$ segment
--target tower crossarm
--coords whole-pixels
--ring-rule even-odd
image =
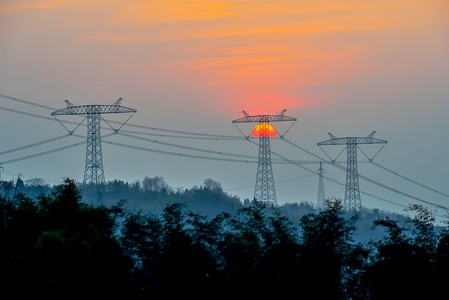
[[[136,113],[136,110],[131,108],[125,107],[120,105],[122,98],[120,98],[110,105],[83,105],[75,106],[69,101],[65,99],[66,108],[52,112],[51,114],[71,135],[74,130],[70,130],[55,116],[68,115],[84,115],[84,119],[77,125],[75,129],[79,127],[84,120],[87,120],[87,132],[86,157],[84,179],[83,183],[88,185],[93,184],[105,183],[105,179],[103,165],[103,161],[101,139],[101,122],[102,118],[116,133],[127,122],[132,115],[117,129],[112,127],[109,123],[101,117],[101,114]]]
[[[378,139],[373,137],[375,132],[374,130],[371,134],[365,137],[344,137],[338,138],[336,137],[330,133],[331,139],[317,143],[318,146],[329,145],[337,145],[358,144],[385,144],[388,142],[387,141],[380,139]]]
[[[244,110],[243,112],[245,116],[245,117],[237,119],[232,121],[232,123],[247,123],[256,122],[260,123],[265,122],[272,122],[293,121],[297,121],[297,119],[292,117],[286,116],[284,114],[286,110],[285,109],[278,115],[253,115],[255,116],[248,115]]]
[[[318,146],[329,145],[346,145],[350,143],[361,144],[383,144],[387,143],[387,141],[375,138],[362,137],[358,137],[352,138],[345,137],[341,138],[337,138],[324,141],[317,144]]]
[[[75,106],[66,100],[67,108],[66,108],[52,112],[51,115],[55,116],[56,115],[84,115],[98,114],[119,113],[135,113],[137,110],[119,105],[122,98],[118,98],[120,99],[116,101],[111,105],[83,105]]]

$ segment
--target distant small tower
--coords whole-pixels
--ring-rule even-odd
[[[329,132],[330,139],[317,144],[330,159],[333,163],[337,159],[331,159],[321,147],[325,145],[346,145],[347,155],[346,178],[344,205],[345,209],[350,212],[361,212],[362,208],[359,185],[358,167],[357,160],[357,150],[359,144],[386,144],[387,141],[375,138],[374,137],[375,131],[365,137],[348,137],[338,138]],[[369,159],[371,161],[375,158],[373,157]],[[376,154],[379,153],[383,146]]]
[[[136,113],[135,109],[124,107],[120,105],[122,98],[120,98],[111,105],[87,105],[75,106],[67,100],[65,100],[67,107],[63,109],[52,112],[51,115],[71,134],[74,132],[69,130],[55,117],[62,115],[84,115],[86,116],[78,126],[87,119],[87,140],[86,155],[84,179],[83,184],[87,185],[104,183],[105,179],[103,165],[100,124],[101,118],[101,114]],[[131,115],[121,127],[133,116]],[[116,133],[120,129],[113,129]],[[109,126],[111,125],[107,122],[106,122]]]
[[[270,138],[274,137],[278,134],[271,122],[293,121],[294,122],[298,119],[290,117],[284,115],[286,110],[285,108],[279,115],[259,115],[251,116],[243,110],[244,117],[232,121],[237,128],[237,123],[257,123],[250,135],[245,136],[248,140],[251,136],[255,137],[259,137],[259,145],[258,166],[256,178],[254,197],[254,201],[265,206],[277,206],[277,201],[274,180],[271,161]]]
[[[318,171],[319,178],[318,183],[317,205],[317,209],[319,210],[323,210],[326,207],[325,198],[324,184],[323,177],[324,170],[322,167],[322,163],[320,160],[320,168],[316,171]]]

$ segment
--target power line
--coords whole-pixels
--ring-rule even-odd
[[[445,210],[448,210],[448,208],[444,206],[430,202],[425,200],[406,193],[405,193],[393,188],[374,180],[367,177],[359,173],[358,176],[374,184],[394,192],[410,198],[420,202],[435,206]],[[287,142],[290,144],[294,146],[299,149],[304,150],[308,153],[314,156],[319,158],[320,157],[316,155],[291,142]],[[345,169],[345,167],[340,165],[341,164],[332,164],[341,169]],[[315,171],[311,170],[309,171],[316,173]]]
[[[407,207],[387,199],[371,194],[367,192],[361,191],[361,193],[365,194],[379,200],[392,204],[400,206],[404,208]],[[291,163],[308,171],[314,174],[318,175],[318,172],[316,171],[303,166],[295,163],[295,162],[289,160]],[[330,177],[323,174],[322,177],[337,184],[343,187],[346,185]],[[275,155],[282,158],[287,160],[288,159],[272,151],[273,155]],[[289,142],[290,144],[302,149],[303,149],[303,148],[291,142]],[[330,163],[330,164],[334,165],[336,164],[331,162]],[[338,166],[344,168],[343,166],[335,165]],[[310,152],[308,151],[304,149],[306,152]],[[253,143],[255,142],[249,141]],[[319,156],[316,157],[320,158]],[[286,138],[282,139],[285,140],[285,139]]]
[[[168,143],[161,141],[157,140],[153,140],[131,135],[127,134],[122,134],[114,132],[109,134],[102,136],[102,139],[107,138],[111,136],[119,134],[127,137],[163,145],[178,148],[186,149],[194,151],[204,152],[211,153],[219,155],[239,157],[243,158],[247,158],[249,160],[235,160],[229,159],[226,161],[242,162],[246,162],[257,163],[253,156],[249,156],[224,152],[220,151],[213,151],[202,148],[187,147],[187,146],[172,143]],[[29,144],[11,149],[0,152],[0,155],[8,154],[22,150],[30,149],[36,146],[42,145],[62,139],[67,137],[74,136],[80,138],[85,138],[82,136],[77,134],[71,133],[73,134],[67,134],[49,139],[38,142],[31,144]],[[315,164],[315,161],[295,161],[294,164]],[[290,161],[286,162],[285,160],[275,160],[274,163],[277,164],[285,164],[290,163]],[[32,156],[26,156],[24,157],[17,158],[13,161],[19,161],[28,159]],[[167,150],[166,154],[172,154],[180,157],[180,153],[168,152]],[[201,155],[196,157],[201,158]],[[146,148],[150,151],[152,150]],[[55,152],[59,150],[55,150]]]
[[[427,186],[409,178],[399,174],[377,163],[373,162],[371,162],[371,163],[384,170],[391,173],[396,176],[397,176],[401,178],[417,185],[424,188],[441,195],[444,196],[449,197],[449,194],[447,194],[433,188]]]
[[[86,144],[86,140],[85,142],[71,144],[69,145],[63,146],[50,150],[44,151],[37,153],[12,159],[0,162],[0,165],[7,164],[24,160],[53,153],[71,148],[84,144]],[[75,134],[69,134],[62,136],[58,137],[44,141],[33,144],[31,146],[34,146],[42,144],[69,136],[73,136],[85,139],[84,138],[83,136]],[[29,146],[24,146],[10,150],[5,151],[1,153],[0,154],[5,153],[9,153],[13,151],[11,150],[18,150],[16,149],[22,150],[26,148],[30,148],[30,144]],[[116,133],[112,133],[105,135],[105,137],[108,137],[115,134]]]
[[[202,149],[157,141],[130,135],[126,135],[128,137],[173,147],[211,153],[218,155],[227,155],[235,157],[247,158],[249,159],[228,159],[216,157],[209,157],[198,155],[191,155],[160,150],[151,149],[112,142],[105,142],[113,145],[146,151],[156,152],[164,154],[189,157],[201,159],[225,161],[233,162],[256,163],[256,161],[250,159],[253,157]],[[207,139],[218,140],[241,140],[243,137],[228,135],[224,135],[208,134],[159,128],[142,125],[128,123],[127,126],[137,128],[176,134],[179,135],[156,134],[121,130],[124,132],[133,133],[137,135],[155,135],[165,138]],[[32,158],[60,151],[83,144],[84,142],[73,144],[42,152],[18,158],[0,162],[0,165]],[[360,177],[379,186],[391,191],[424,203],[446,209],[447,208],[397,190],[367,177],[359,174]],[[392,174],[426,189],[443,196],[449,197],[449,195],[420,183],[371,161],[374,164],[380,168]],[[300,146],[293,143],[282,137],[282,140],[325,163],[330,164],[345,171],[345,167],[336,162],[331,162]],[[32,144],[0,152],[0,155],[17,151],[48,143],[67,137],[69,135],[64,135]],[[50,110],[56,110],[56,108],[28,101],[18,98],[0,94],[0,97],[21,103]],[[272,152],[282,159],[276,163],[282,164],[283,159],[286,163],[296,165],[316,175],[316,171],[304,167],[304,164],[318,163],[313,161],[306,162],[294,161]],[[4,107],[0,107],[3,110],[41,119],[57,121],[53,118]],[[361,192],[374,198],[394,204],[399,205],[383,198],[363,192]],[[323,176],[328,180],[332,181],[344,186],[343,184],[327,176]],[[74,122],[64,121],[65,123],[78,125],[78,123]],[[112,120],[109,123],[120,123]]]
[[[132,127],[143,129],[147,129],[153,131],[159,131],[164,132],[175,133],[185,135],[190,135],[192,139],[195,137],[199,139],[234,139],[239,140],[244,139],[240,136],[224,135],[211,134],[192,132],[175,130],[153,127],[142,125],[127,123],[127,126]],[[6,95],[0,94],[0,98],[1,97],[18,102],[38,107],[47,109],[53,111],[58,109],[56,108],[40,104]],[[54,121],[58,121],[54,118],[48,117],[22,111],[14,109],[4,107],[0,107],[3,110],[34,117]],[[103,119],[108,123],[122,124],[119,121]],[[78,123],[64,120],[65,121],[60,120],[60,122],[69,124],[78,125]],[[159,136],[181,138],[181,136],[176,136],[162,135]],[[134,132],[128,131],[136,134],[148,134],[150,133]]]
[[[117,146],[133,149],[145,151],[158,153],[172,155],[182,157],[186,157],[202,159],[210,160],[223,161],[231,162],[250,163],[257,163],[256,159],[255,161],[245,160],[230,159],[215,157],[211,157],[195,155],[187,154],[183,153],[166,151],[153,149],[121,143],[109,141],[104,141],[104,143]]]
[[[183,146],[171,143],[164,142],[157,140],[149,139],[141,137],[134,136],[129,134],[123,134],[125,133],[118,132],[119,135],[136,139],[162,145],[181,148],[183,149],[196,151],[201,152],[231,156],[235,157],[248,158],[252,158],[252,156],[250,156],[235,154],[218,151],[215,151],[203,149],[187,146]]]
[[[18,102],[34,106],[47,109],[50,110],[56,110],[56,108],[51,107],[44,105],[43,105],[29,101],[24,100],[19,98],[17,98],[10,96],[2,94],[0,94],[0,97],[4,98]]]
[[[209,134],[207,135],[199,133],[195,136],[190,136],[194,133],[192,133],[181,135],[173,135],[157,133],[141,132],[137,131],[123,130],[123,129],[119,132],[125,133],[129,133],[138,135],[155,136],[166,138],[186,139],[205,140],[221,140],[225,141],[234,140],[243,140],[246,138],[239,136],[220,136]]]
[[[257,163],[257,160],[251,160],[252,156],[247,156],[217,151],[213,151],[179,145],[170,143],[166,143],[155,140],[151,140],[126,134],[121,134],[125,136],[142,140],[175,147],[209,153],[220,155],[227,155],[236,157],[247,158],[246,160],[242,159],[229,159],[216,157],[193,155],[183,153],[152,149],[120,143],[108,141],[104,141],[104,143],[117,146],[138,150],[176,156],[219,161],[223,161],[241,163]],[[75,147],[87,143],[85,142],[81,142],[30,155],[4,161],[0,163],[2,165],[29,159],[53,153]],[[448,208],[405,193],[369,178],[360,174],[359,175],[360,177],[372,183],[394,192],[421,202],[441,208],[446,210]],[[292,160],[273,151],[272,150],[273,155],[279,157],[288,164],[292,164],[302,168],[313,174],[317,174],[317,172],[304,166],[305,162],[299,162]],[[70,136],[71,135],[64,135],[29,145],[2,152],[0,154],[7,153],[43,144]],[[403,207],[405,207],[387,199],[362,191],[362,193],[383,201]],[[323,178],[338,184],[344,187],[344,184],[330,177],[323,175]],[[344,168],[344,167],[335,163],[329,162],[328,163],[340,168]],[[80,138],[84,138],[84,136],[73,134],[72,135]],[[105,135],[104,138],[114,135],[114,133]],[[291,142],[289,143],[300,148],[303,148]],[[306,162],[309,164],[317,162]],[[254,143],[257,147],[257,143],[250,141]]]
[[[48,120],[52,121],[56,121],[57,120],[51,117],[47,117],[31,113],[21,111],[13,109],[2,107],[0,107],[1,110],[3,110],[16,113],[25,115],[34,117]]]
[[[199,148],[181,145],[172,143],[164,142],[159,140],[149,139],[124,133],[120,131],[116,134],[123,136],[144,141],[156,144],[161,145],[179,148],[188,150],[214,154],[222,156],[227,156],[244,158],[251,159],[255,158],[253,156],[243,155],[239,154],[229,153],[221,151],[208,150],[203,148]],[[315,161],[298,161],[288,160],[288,162],[284,159],[279,161],[275,161],[275,163],[289,163],[293,162],[296,164],[315,164]],[[241,160],[236,160],[236,162],[241,162]],[[226,161],[232,161],[231,159]],[[198,156],[199,158],[202,156]]]
[[[82,142],[73,144],[65,146],[64,146],[50,150],[37,153],[31,155],[25,156],[18,158],[7,160],[0,162],[0,165],[3,165],[28,159],[49,154],[75,147],[87,143],[85,142]]]
[[[31,144],[24,146],[19,147],[4,151],[0,152],[0,155],[2,155],[18,151],[26,149],[29,149],[33,147],[41,145],[68,137],[71,134],[67,134],[65,135],[64,135],[49,139]]]
[[[192,132],[175,130],[158,128],[154,127],[144,126],[146,125],[140,125],[129,123],[128,122],[127,126],[138,128],[147,129],[155,131],[159,131],[166,132],[182,134],[186,135],[190,135],[200,137],[211,137],[215,138],[234,139],[240,140],[244,138],[240,136],[224,135],[211,134]],[[115,121],[110,121],[111,123],[115,123]]]

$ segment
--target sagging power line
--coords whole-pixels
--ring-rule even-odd
[[[147,147],[138,147],[125,143],[106,142],[111,145],[142,151],[146,151],[168,155],[172,155],[180,157],[188,157],[198,159],[235,162],[236,163],[257,163],[259,161],[250,156],[238,158],[238,155],[231,154],[229,159],[225,157],[229,154],[219,151],[211,151],[204,148],[198,148],[172,143],[166,146],[184,149],[180,152],[151,149]],[[120,133],[125,133],[130,138],[145,141],[146,137],[142,139],[142,135],[148,136],[152,135],[161,138],[180,138],[188,140],[214,140],[218,141],[225,140],[242,140],[242,138],[237,136],[209,134],[152,127],[144,125],[127,123],[126,126],[135,128],[144,129],[145,132],[126,130],[120,130]],[[328,160],[304,148],[281,137],[285,142],[302,151],[318,159],[317,160],[305,161],[294,160],[290,159],[271,151],[271,154],[280,159],[272,159],[273,164],[295,165],[313,174],[318,175],[318,171],[307,168],[306,165],[319,163],[328,164],[344,171],[345,167],[340,164],[340,162]],[[444,209],[444,207],[403,192],[388,185],[359,174],[359,177],[387,190],[415,200],[424,203]],[[86,143],[86,141],[36,153],[9,160],[0,161],[0,165],[16,162],[60,151]],[[384,170],[392,174],[419,186],[443,196],[449,197],[449,195],[420,183],[371,161],[375,165]],[[48,143],[59,139],[63,139],[66,135],[19,147],[1,152],[1,154],[10,153]],[[57,121],[53,118],[10,108],[0,107],[0,110],[3,110],[31,117],[43,119],[51,121]],[[50,110],[54,110],[55,108],[0,94],[0,97],[20,103]],[[403,206],[395,202],[363,191],[359,192],[376,199],[396,205]],[[194,155],[183,153],[186,148],[193,151],[207,152],[213,154],[210,156],[198,155]],[[327,176],[323,176],[323,178],[343,186],[346,186],[338,181]],[[59,120],[62,124],[72,124],[79,125],[79,123]],[[113,120],[104,120],[109,125],[114,123],[121,124]],[[115,130],[109,127],[105,127],[104,130]],[[113,134],[101,136],[105,138]],[[81,138],[86,138],[78,135]],[[86,126],[82,124],[79,126]]]

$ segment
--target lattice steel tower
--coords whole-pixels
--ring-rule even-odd
[[[358,144],[385,144],[376,153],[372,158],[367,158],[371,161],[373,160],[387,142],[387,141],[375,138],[374,139],[375,130],[371,134],[365,137],[348,137],[338,138],[329,132],[331,139],[321,142],[317,144],[329,158],[334,163],[336,159],[331,159],[321,147],[325,145],[346,145],[347,155],[346,180],[344,202],[344,206],[347,211],[361,212],[362,208],[359,185],[357,157]]]
[[[318,210],[322,210],[326,207],[325,200],[325,196],[324,183],[323,176],[324,170],[322,167],[322,163],[320,160],[320,168],[316,171],[318,171],[319,178],[318,185],[317,202],[317,206]]]
[[[56,118],[56,116],[67,115],[84,115],[85,117],[78,125],[75,129],[87,119],[87,137],[86,156],[84,177],[83,184],[99,184],[105,182],[102,153],[101,138],[101,118],[117,133],[122,126],[132,117],[132,115],[117,129],[113,128],[108,122],[101,117],[102,114],[130,113],[134,114],[137,110],[119,105],[121,104],[122,98],[120,98],[111,105],[85,105],[75,106],[67,100],[65,100],[67,107],[63,109],[52,112],[51,114],[71,135],[74,130],[70,131],[63,123]]]
[[[239,119],[233,120],[232,122],[248,140],[251,136],[255,137],[259,137],[259,143],[258,166],[256,178],[254,197],[254,201],[265,206],[276,206],[277,204],[276,194],[272,167],[271,162],[270,137],[275,137],[278,133],[271,122],[277,122],[292,121],[294,122],[298,119],[290,117],[284,115],[286,110],[285,109],[278,115],[259,115],[251,116],[244,111],[243,110],[244,117]],[[238,123],[254,123],[258,123],[249,135],[245,135],[237,126]]]

